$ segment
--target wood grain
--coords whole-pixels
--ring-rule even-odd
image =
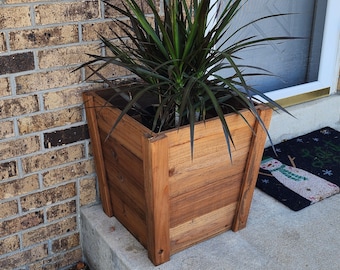
[[[86,110],[86,114],[92,146],[95,164],[96,171],[99,184],[99,190],[104,212],[110,217],[113,216],[113,207],[112,209],[110,194],[107,182],[103,156],[100,137],[98,129],[98,125],[96,115],[93,95],[91,93],[93,92],[83,92],[83,98]]]

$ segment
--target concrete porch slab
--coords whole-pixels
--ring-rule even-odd
[[[336,195],[306,208],[298,212],[294,212],[256,188],[247,227],[236,233],[229,231],[176,254],[172,256],[170,261],[157,267],[153,266],[147,256],[147,252],[131,234],[114,218],[107,217],[103,212],[100,204],[81,209],[81,228],[83,253],[86,261],[93,270],[147,270],[151,269],[168,270],[226,270],[230,269],[245,270],[251,269],[290,270],[303,269],[314,270],[326,269],[330,270],[340,269],[340,195]]]

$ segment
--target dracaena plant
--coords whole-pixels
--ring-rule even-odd
[[[195,122],[207,119],[208,112],[213,111],[217,115],[221,122],[229,149],[232,143],[231,133],[224,116],[226,109],[239,113],[237,108],[233,105],[235,100],[245,108],[251,111],[264,127],[255,107],[255,96],[259,97],[268,106],[282,108],[272,100],[246,83],[246,77],[259,75],[267,72],[259,67],[250,67],[258,69],[257,73],[248,74],[243,71],[247,66],[237,65],[237,53],[249,47],[261,45],[270,40],[290,39],[290,37],[257,38],[256,36],[249,36],[231,44],[228,43],[236,34],[253,23],[262,20],[269,20],[273,17],[285,15],[279,14],[260,18],[229,33],[230,25],[234,23],[235,16],[242,8],[242,0],[225,0],[222,8],[220,1],[198,0],[163,0],[164,11],[161,13],[153,0],[143,0],[140,5],[134,0],[122,0],[122,8],[103,1],[111,8],[120,14],[119,19],[114,19],[115,24],[122,30],[119,35],[112,31],[113,37],[99,36],[109,54],[105,56],[99,55],[90,55],[93,59],[82,65],[91,67],[93,74],[97,75],[112,88],[113,96],[119,95],[128,100],[123,108],[120,116],[113,125],[112,131],[125,114],[132,110],[139,110],[141,114],[149,113],[138,104],[145,94],[155,96],[152,125],[151,129],[156,132],[186,124],[190,125],[190,137],[193,150]],[[117,65],[125,68],[139,78],[127,88],[119,86],[101,75],[101,70],[109,65]],[[220,9],[219,16],[212,16],[212,10]],[[222,76],[220,71],[226,71],[227,76]],[[145,12],[151,13],[153,21]],[[93,69],[94,64],[100,65]],[[126,38],[122,38],[122,32]]]

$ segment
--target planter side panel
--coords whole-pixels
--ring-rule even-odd
[[[147,248],[147,241],[146,206],[144,185],[142,137],[150,131],[133,119],[129,117],[124,117],[113,132],[111,132],[112,125],[119,115],[120,111],[111,107],[107,107],[106,101],[99,97],[96,97],[95,101],[97,121],[103,150],[103,156],[106,169],[107,179],[111,197],[111,200],[114,216]]]
[[[252,132],[240,116],[231,115],[226,117],[231,129],[233,140],[237,149],[232,149],[232,163],[229,156],[225,138],[219,119],[210,120],[205,123],[198,124],[195,128],[194,157],[191,161],[190,144],[188,130],[183,129],[167,133],[170,147],[169,151],[170,215],[170,236],[172,253],[182,250],[198,242],[230,229],[232,225],[240,193],[244,171],[246,165],[248,152],[252,138]],[[244,111],[244,115],[248,120],[250,125],[254,126],[255,120],[250,113]]]

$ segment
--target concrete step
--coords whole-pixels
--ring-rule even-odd
[[[81,208],[81,234],[83,253],[86,261],[92,270],[147,270],[151,269],[168,270],[240,270],[267,269],[273,270],[306,269],[311,270],[329,269],[340,269],[339,245],[340,241],[340,195],[336,195],[323,201],[297,212],[292,211],[256,188],[247,227],[236,233],[229,231],[171,256],[171,260],[157,267],[150,262],[147,256],[147,252],[143,247],[114,217],[109,218],[103,212],[100,204]]]

